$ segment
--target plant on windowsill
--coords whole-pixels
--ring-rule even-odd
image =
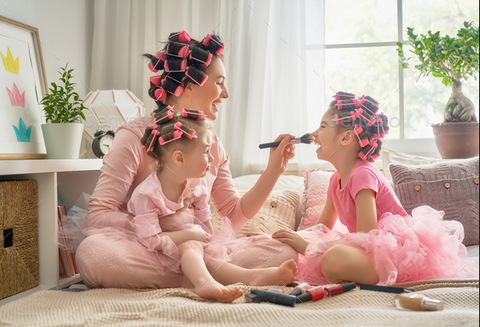
[[[444,122],[432,125],[435,136],[435,140],[438,150],[444,159],[476,157],[479,153],[479,127],[475,113],[474,103],[462,93],[462,79],[467,81],[470,75],[475,78],[479,71],[479,27],[470,22],[464,22],[463,26],[457,32],[457,37],[441,36],[439,31],[433,33],[429,30],[427,35],[416,35],[411,27],[406,28],[409,42],[413,49],[409,51],[416,55],[420,63],[414,66],[422,76],[432,75],[441,78],[444,85],[452,87],[452,93],[444,109]],[[402,42],[397,42],[398,55],[403,68],[408,68],[409,64],[404,52]]]
[[[84,110],[88,109],[83,104],[75,90],[76,83],[71,82],[73,69],[68,69],[68,63],[58,71],[61,76],[59,79],[63,84],[51,83],[50,93],[45,95],[41,101],[47,124],[42,124],[42,130],[47,150],[47,157],[50,159],[78,159],[79,155],[84,125],[79,121],[81,117],[85,120]]]

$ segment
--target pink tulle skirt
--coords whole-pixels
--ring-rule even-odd
[[[341,244],[351,246],[370,254],[379,277],[379,285],[385,285],[431,279],[444,276],[453,277],[469,277],[478,273],[478,265],[471,267],[472,262],[466,264],[467,252],[466,248],[462,243],[464,236],[463,225],[456,221],[443,220],[444,213],[427,206],[422,206],[413,210],[412,216],[403,217],[399,215],[385,214],[379,219],[377,228],[367,233],[344,233],[333,231],[322,225],[317,225],[310,231],[302,231],[298,233],[310,243],[304,255],[299,256],[299,274],[296,279],[315,285],[321,285],[330,283],[323,275],[321,271],[321,260],[324,253],[331,247]]]
[[[68,225],[63,227],[63,231],[59,231],[59,238],[65,237],[73,241],[76,249],[84,239],[92,235],[99,234],[108,235],[109,239],[128,241],[131,247],[131,252],[136,253],[143,263],[155,268],[158,273],[162,276],[168,273],[182,273],[181,268],[178,247],[169,237],[165,236],[147,240],[141,237],[134,231],[116,226],[97,228],[88,226],[86,219],[88,204],[91,195],[84,193],[70,209],[68,213]],[[224,219],[224,229],[210,236],[210,242],[202,243],[204,250],[204,261],[219,260],[230,262],[236,251],[247,250],[256,240],[234,232],[228,219]],[[160,223],[163,232],[171,232],[192,229],[203,230],[210,233],[208,227],[195,217],[184,213],[177,213],[173,215],[161,218]],[[258,241],[268,238],[271,243],[271,235],[258,235]],[[62,242],[55,240],[60,247]],[[144,227],[148,227],[148,222]]]

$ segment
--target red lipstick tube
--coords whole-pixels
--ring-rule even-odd
[[[329,297],[340,294],[353,289],[356,288],[356,283],[340,284],[328,287],[322,288],[324,287],[320,287],[312,288],[305,291],[307,292],[297,297],[296,303],[302,303],[310,301],[314,302],[324,298]]]

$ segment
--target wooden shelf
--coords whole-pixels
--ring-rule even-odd
[[[41,290],[62,289],[81,280],[81,276],[77,274],[71,277],[59,277],[59,261],[57,244],[54,240],[58,238],[57,212],[58,194],[68,208],[72,207],[83,192],[92,194],[100,175],[103,160],[99,159],[44,160],[0,160],[0,181],[33,179],[37,181],[38,191],[37,206],[38,210],[39,276],[39,286],[0,300],[0,305],[7,303]]]

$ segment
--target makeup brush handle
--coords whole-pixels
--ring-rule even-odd
[[[272,148],[277,147],[279,146],[281,142],[273,142],[269,143],[261,144],[259,146],[260,149]]]

